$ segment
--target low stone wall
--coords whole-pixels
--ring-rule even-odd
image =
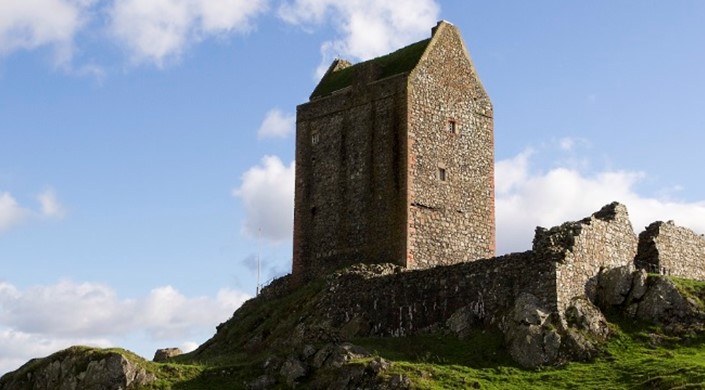
[[[614,201],[589,217],[576,222],[567,222],[551,229],[537,228],[533,244],[533,252],[536,257],[555,262],[556,272],[555,310],[562,311],[566,308],[572,298],[584,295],[594,302],[598,275],[600,270],[614,268],[631,264],[637,251],[637,238],[630,223],[626,207]]]
[[[635,261],[636,266],[649,272],[701,280],[705,280],[705,238],[689,229],[677,226],[671,221],[667,222],[657,221],[648,226],[639,236],[639,246]]]
[[[535,261],[530,251],[494,258],[424,270],[406,271],[378,276],[367,274],[369,266],[360,267],[363,272],[350,271],[330,280],[329,299],[321,305],[334,327],[341,327],[344,336],[399,336],[432,330],[444,326],[452,316],[464,316],[469,325],[496,324],[511,307],[516,297],[522,292],[531,292],[547,305],[552,301],[555,289],[554,264],[548,261]]]

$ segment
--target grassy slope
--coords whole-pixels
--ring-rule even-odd
[[[605,356],[591,363],[570,363],[560,367],[552,367],[537,371],[521,369],[515,365],[501,348],[501,335],[488,331],[479,331],[464,340],[459,341],[451,338],[416,337],[380,340],[366,339],[357,342],[380,355],[395,362],[388,375],[402,374],[410,378],[417,387],[423,389],[475,388],[492,389],[610,389],[655,388],[660,389],[683,388],[705,388],[705,335],[689,338],[685,344],[679,340],[664,340],[658,328],[613,319],[615,335],[607,345]],[[654,337],[661,340],[658,345],[653,344]]]

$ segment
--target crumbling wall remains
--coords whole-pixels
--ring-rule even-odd
[[[657,221],[648,226],[639,236],[638,252],[635,259],[636,266],[649,272],[701,280],[705,280],[705,237],[689,229],[675,225],[672,221],[667,222]]]
[[[557,310],[562,311],[567,307],[571,298],[584,295],[594,302],[596,290],[596,278],[601,269],[609,269],[631,264],[637,251],[637,238],[630,223],[626,207],[615,202],[606,206],[588,218],[575,222],[568,222],[550,229],[537,227],[532,249],[536,258],[555,262],[556,274],[556,292],[555,303]]]

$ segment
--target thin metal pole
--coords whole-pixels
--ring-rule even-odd
[[[261,228],[258,228],[257,241],[257,279],[256,284],[257,282],[256,291],[256,296],[259,295],[260,287],[260,277],[261,273],[260,256],[260,242]]]

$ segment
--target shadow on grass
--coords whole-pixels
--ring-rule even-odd
[[[477,369],[504,367],[519,367],[511,358],[504,347],[503,336],[499,330],[488,328],[486,329],[474,329],[465,337],[461,339],[454,336],[420,335],[391,338],[361,338],[353,340],[353,343],[363,346],[372,353],[393,361],[405,361],[413,363],[427,363],[441,365],[455,365],[469,367]]]

